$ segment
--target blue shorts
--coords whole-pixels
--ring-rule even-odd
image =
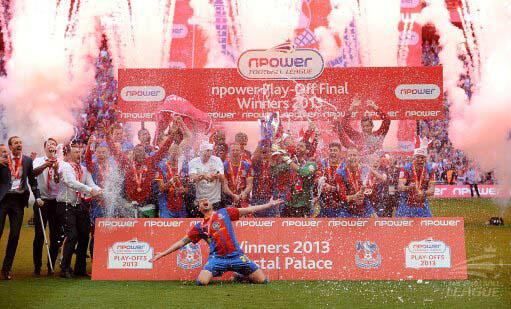
[[[337,217],[346,218],[368,218],[372,216],[375,211],[372,205],[372,203],[365,201],[364,204],[364,213],[359,214],[355,214],[351,212],[348,208],[345,207],[340,209],[338,213],[340,215]]]
[[[395,217],[432,217],[432,214],[429,207],[429,203],[425,202],[424,207],[408,207],[407,203],[403,201],[401,201],[398,208],[397,209],[395,215]]]
[[[187,216],[187,214],[185,210],[183,209],[179,211],[175,212],[176,211],[171,211],[165,206],[161,206],[159,210],[159,217],[162,218],[186,218]]]
[[[339,208],[324,208],[322,207],[318,216],[318,217],[323,218],[334,218],[343,217],[345,216],[345,212],[343,209]]]
[[[213,277],[217,277],[222,275],[224,273],[230,271],[236,272],[244,276],[247,276],[259,269],[259,266],[253,262],[247,257],[244,255],[238,255],[230,257],[214,257],[210,256],[206,264],[203,269],[210,271],[213,275]]]

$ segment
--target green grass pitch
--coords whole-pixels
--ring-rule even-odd
[[[435,200],[431,209],[436,216],[460,216],[465,218],[466,247],[469,279],[462,281],[290,281],[272,282],[268,285],[235,284],[230,282],[218,283],[205,287],[196,287],[193,282],[100,282],[83,279],[64,280],[58,277],[48,278],[44,274],[39,278],[32,277],[32,252],[33,228],[24,224],[13,269],[14,280],[0,282],[0,308],[111,308],[182,307],[186,308],[245,307],[261,308],[272,307],[290,308],[345,307],[386,307],[405,306],[462,307],[511,308],[511,224],[511,210],[506,210],[503,215],[506,225],[502,227],[485,226],[485,222],[489,217],[499,215],[499,209],[490,200]],[[0,257],[3,258],[8,231],[7,226],[0,242]],[[32,215],[32,210],[26,210],[25,221]]]

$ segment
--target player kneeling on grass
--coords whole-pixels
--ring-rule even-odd
[[[203,221],[192,227],[186,236],[172,245],[166,250],[155,255],[149,262],[155,262],[161,258],[185,246],[191,242],[196,243],[203,239],[207,241],[210,247],[210,254],[207,262],[197,279],[197,285],[207,285],[213,277],[219,276],[228,271],[232,271],[245,277],[253,283],[267,283],[268,281],[263,271],[253,262],[249,260],[241,250],[235,237],[232,222],[233,221],[239,220],[240,216],[250,214],[273,207],[282,203],[284,201],[271,199],[267,204],[242,208],[225,208],[215,211],[208,199],[202,199],[198,201],[199,209],[204,215]]]

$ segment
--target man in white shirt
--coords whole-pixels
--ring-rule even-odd
[[[86,255],[89,238],[89,209],[82,202],[83,196],[89,196],[93,198],[99,197],[102,193],[101,189],[94,182],[91,175],[86,168],[80,165],[81,161],[81,149],[75,145],[71,145],[69,149],[69,154],[65,153],[69,158],[69,162],[61,162],[59,170],[60,181],[59,184],[59,191],[57,197],[57,207],[65,209],[65,237],[61,267],[61,277],[69,279],[73,277],[70,266],[71,260],[76,247],[76,259],[74,271],[74,276],[89,276],[86,272]]]
[[[200,156],[193,159],[189,162],[189,171],[190,179],[195,185],[196,192],[195,201],[203,199],[208,199],[213,206],[214,211],[224,207],[221,202],[222,187],[224,187],[224,192],[228,195],[232,197],[235,202],[239,201],[239,196],[232,193],[229,188],[225,185],[224,166],[220,158],[212,155],[213,145],[206,141],[201,143],[200,148]]]
[[[42,263],[42,254],[44,239],[43,229],[45,229],[47,224],[49,225],[50,237],[50,258],[47,263],[48,271],[48,275],[52,275],[52,269],[54,269],[61,241],[63,237],[63,221],[58,219],[63,217],[63,211],[60,217],[57,212],[57,196],[59,187],[58,162],[56,156],[57,140],[50,138],[44,142],[44,149],[45,155],[37,158],[33,161],[34,175],[36,176],[41,197],[44,202],[43,207],[39,207],[35,204],[33,205],[35,222],[35,232],[33,244],[33,253],[34,273],[35,277],[40,275]],[[43,222],[41,224],[40,210]],[[52,264],[50,268],[50,259]]]

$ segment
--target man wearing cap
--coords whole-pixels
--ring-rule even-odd
[[[399,177],[398,191],[402,192],[400,203],[396,213],[396,217],[431,217],[432,215],[429,206],[428,197],[434,195],[434,172],[431,164],[426,162],[427,154],[427,150],[424,148],[418,148],[414,150],[414,157],[412,162],[405,165],[401,171]]]
[[[190,181],[195,184],[196,194],[195,202],[196,201],[206,198],[211,202],[214,210],[217,210],[224,207],[221,202],[222,186],[225,192],[224,193],[231,197],[235,203],[239,200],[239,196],[232,193],[228,186],[225,185],[224,169],[224,165],[222,161],[219,157],[212,155],[214,145],[207,141],[203,141],[200,146],[200,156],[193,159],[189,162],[189,171]]]

